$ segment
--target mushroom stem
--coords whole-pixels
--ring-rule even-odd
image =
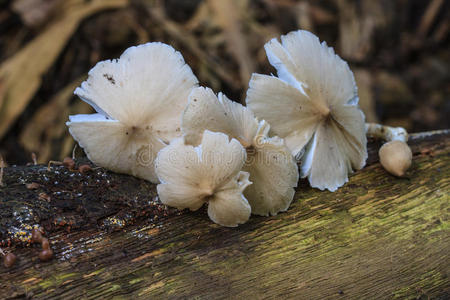
[[[208,198],[214,194],[215,193],[214,188],[208,185],[201,185],[199,186],[202,192],[201,194],[202,194],[204,198]]]
[[[3,181],[3,174],[4,164],[3,157],[0,156],[0,187],[3,187],[4,186]]]
[[[252,145],[251,143],[247,142],[247,141],[244,137],[240,136],[241,137],[236,138],[241,144],[245,149],[247,149],[251,147]]]
[[[76,142],[75,144],[72,151],[72,159],[75,160],[76,158],[76,153],[77,145],[78,145]]]
[[[315,102],[315,106],[319,113],[325,118],[327,118],[330,114],[331,111],[330,111],[329,107],[321,102],[317,102],[316,104]]]
[[[408,135],[407,131],[401,127],[393,127],[372,123],[365,123],[367,136],[381,139],[387,142],[379,149],[379,154],[380,162],[384,169],[396,176],[402,177],[411,165],[412,157],[412,152],[408,145],[407,146]]]
[[[37,157],[35,153],[33,153],[35,152],[31,153],[31,157],[32,159],[33,165],[37,165]]]
[[[408,133],[404,128],[400,127],[392,127],[384,125],[373,123],[365,123],[366,132],[366,136],[384,140],[387,142],[397,140],[401,141],[406,143],[408,139]]]
[[[57,166],[63,165],[63,162],[50,160],[48,163],[47,167],[47,171],[51,171],[51,166],[54,165],[59,165]]]

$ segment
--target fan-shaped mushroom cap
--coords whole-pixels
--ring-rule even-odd
[[[281,211],[287,210],[293,198],[299,175],[297,165],[288,149],[284,144],[283,140],[277,137],[269,138],[268,134],[270,127],[265,121],[258,121],[250,110],[238,103],[233,102],[220,92],[217,98],[211,89],[199,87],[194,89],[189,96],[189,103],[183,115],[182,127],[186,141],[195,145],[200,140],[205,129],[212,131],[224,133],[240,141],[247,151],[247,160],[243,170],[250,173],[250,181],[254,183],[246,189],[244,193],[252,208],[252,213],[260,215],[274,215]]]
[[[243,194],[244,189],[251,183],[248,179],[248,173],[240,171],[245,161],[246,155],[245,150],[238,141],[232,138],[231,142],[226,134],[205,131],[199,146],[195,147],[185,144],[182,138],[176,139],[160,151],[155,162],[155,170],[161,183],[157,187],[160,199],[164,204],[182,209],[198,210],[204,203],[208,202],[208,215],[214,222],[223,226],[234,227],[247,221],[251,212],[251,208]]]
[[[235,139],[239,140],[244,147],[251,145],[258,129],[258,121],[250,110],[238,103],[234,102],[227,98],[224,94],[219,93],[217,97],[210,88],[198,87],[193,89],[188,99],[188,104],[182,116],[182,129],[186,142],[193,145],[197,145],[200,141],[205,130],[224,133]]]
[[[334,191],[348,181],[348,173],[363,167],[367,158],[364,116],[357,106],[358,101],[357,90],[353,75],[348,66],[325,42],[321,43],[314,34],[300,30],[281,37],[281,43],[274,39],[264,45],[270,63],[277,69],[278,77],[254,74],[250,82],[246,101],[248,106],[257,116],[269,122],[274,133],[283,138],[294,156],[302,156],[301,176],[309,179],[311,186]]]
[[[84,149],[89,159],[98,165],[116,172],[129,174],[155,182],[158,182],[154,170],[154,159],[159,150],[167,144],[174,138],[181,136],[181,115],[187,103],[187,99],[191,89],[197,85],[197,80],[179,52],[175,51],[172,47],[161,43],[149,43],[129,48],[117,60],[99,62],[89,73],[89,77],[75,92],[81,99],[93,106],[98,113],[91,115],[81,115],[71,116],[67,125],[72,136]]]

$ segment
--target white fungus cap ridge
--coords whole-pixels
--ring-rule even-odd
[[[203,131],[207,130],[224,133],[237,140],[246,148],[247,158],[243,170],[250,173],[250,180],[253,184],[247,188],[244,193],[251,206],[253,214],[264,215],[274,215],[281,211],[287,210],[293,198],[299,175],[297,165],[288,149],[284,144],[283,140],[277,137],[269,138],[268,134],[270,127],[266,121],[258,121],[250,110],[238,103],[232,101],[220,92],[217,97],[211,89],[199,87],[194,89],[189,96],[188,105],[183,115],[182,130],[185,136],[186,142],[196,145],[202,137]]]
[[[299,30],[281,37],[281,44],[276,38],[267,43],[265,47],[269,62],[277,69],[278,77],[254,74],[250,82],[246,100],[247,104],[257,117],[267,120],[271,124],[273,132],[284,139],[292,154],[297,157],[304,151],[302,156],[301,177],[308,177],[311,186],[334,191],[348,181],[348,173],[363,167],[367,158],[366,139],[364,124],[364,116],[357,106],[358,101],[357,90],[353,75],[348,66],[325,42],[321,43],[315,35],[306,31]]]
[[[246,157],[245,150],[235,138],[230,141],[228,136],[224,134],[205,131],[199,146],[186,145],[183,138],[176,139],[160,151],[155,162],[155,170],[161,183],[157,187],[158,194],[162,203],[181,209],[198,210],[204,203],[208,203],[208,215],[214,222],[223,226],[234,227],[247,221],[250,216],[251,208],[243,194],[244,189],[252,183],[248,180],[249,173],[241,171]]]
[[[182,129],[186,142],[193,145],[197,145],[200,141],[203,133],[205,129],[211,131],[224,133],[235,139],[239,140],[244,147],[248,146],[252,143],[258,129],[258,121],[250,110],[238,103],[228,99],[224,94],[219,93],[217,97],[210,88],[198,87],[193,89],[188,98],[188,104],[182,116]]]
[[[170,142],[173,138],[181,136],[181,122],[180,117],[187,103],[188,96],[192,88],[196,86],[198,81],[184,60],[181,54],[168,45],[161,43],[149,43],[129,48],[116,60],[99,62],[89,73],[89,77],[75,92],[81,99],[93,106],[98,114],[71,116],[67,125],[71,134],[85,151],[89,159],[98,165],[119,173],[125,173],[152,181],[157,183],[157,178],[154,171],[154,159],[158,151]]]

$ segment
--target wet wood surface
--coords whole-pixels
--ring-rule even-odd
[[[142,180],[97,169],[84,174],[59,166],[48,167],[43,165],[6,168],[3,177],[4,186],[0,188],[0,237],[3,250],[15,252],[19,260],[10,270],[0,266],[0,299],[72,299],[189,298],[212,299],[225,298],[366,299],[445,298],[450,296],[449,220],[450,135],[449,130],[411,135],[409,143],[414,153],[413,164],[405,178],[396,178],[386,173],[377,161],[378,143],[370,142],[368,166],[350,176],[349,182],[335,193],[310,189],[304,179],[300,181],[293,203],[288,211],[273,217],[252,217],[248,223],[233,229],[221,227],[210,222],[204,210],[196,212],[178,212],[160,204],[153,185]],[[29,244],[31,229],[37,226],[43,228],[54,252],[54,258],[48,262],[39,262],[40,246]]]

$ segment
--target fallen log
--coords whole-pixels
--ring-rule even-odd
[[[274,217],[252,217],[248,223],[233,229],[221,227],[211,222],[203,210],[196,212],[178,212],[159,203],[154,185],[132,177],[96,169],[84,174],[57,166],[6,167],[0,194],[0,237],[3,247],[17,255],[19,261],[11,268],[0,267],[0,298],[72,299],[149,298],[271,298],[326,299],[446,298],[450,296],[450,237],[449,233],[450,207],[450,130],[411,135],[409,142],[414,154],[413,163],[405,178],[396,178],[385,172],[377,161],[378,143],[370,142],[368,166],[352,175],[349,182],[335,193],[313,190],[301,179],[291,209]],[[36,226],[43,228],[52,245],[54,260],[41,263],[38,258],[39,246],[29,244],[31,229]]]

